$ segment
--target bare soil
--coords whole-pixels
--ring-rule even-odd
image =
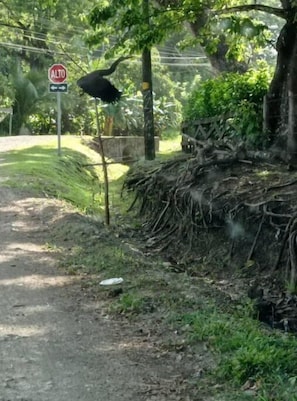
[[[146,329],[142,330],[138,325],[120,320],[110,319],[105,313],[100,300],[85,296],[81,289],[81,276],[69,276],[59,268],[59,254],[46,246],[52,226],[57,218],[67,216],[67,221],[71,224],[72,212],[63,203],[53,199],[32,197],[32,195],[5,187],[5,177],[0,176],[0,318],[0,401],[95,401],[190,400],[184,392],[185,375],[191,374],[182,363],[179,356],[173,353],[160,353],[155,338],[145,335]],[[4,151],[25,145],[31,146],[43,141],[42,137],[26,137],[0,138],[0,149]]]

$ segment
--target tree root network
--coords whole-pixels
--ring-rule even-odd
[[[171,258],[178,261],[197,260],[203,256],[207,258],[214,256],[212,262],[237,266],[245,268],[256,267],[260,271],[265,271],[267,278],[277,276],[291,302],[297,290],[297,173],[289,170],[286,165],[268,158],[244,157],[240,154],[224,154],[222,158],[218,157],[218,151],[204,160],[192,154],[182,154],[170,160],[157,163],[149,163],[135,164],[128,173],[124,186],[125,190],[134,192],[135,198],[130,209],[136,209],[143,220],[143,227],[147,235],[147,246],[160,252],[166,252]],[[269,300],[270,315],[275,315],[275,302]],[[296,318],[297,331],[297,313],[291,320]]]

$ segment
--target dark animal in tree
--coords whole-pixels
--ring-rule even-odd
[[[104,77],[112,74],[116,69],[119,63],[131,57],[129,56],[124,57],[122,56],[113,63],[109,69],[97,70],[90,73],[82,77],[77,81],[77,85],[81,88],[84,93],[86,93],[94,98],[98,98],[105,102],[109,103],[113,103],[119,101],[121,97],[122,93],[112,84]]]

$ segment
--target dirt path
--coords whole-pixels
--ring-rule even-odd
[[[45,246],[50,227],[50,222],[59,214],[66,213],[59,202],[45,198],[32,198],[23,193],[2,187],[0,179],[0,364],[0,401],[109,401],[174,400],[178,399],[173,388],[172,396],[159,384],[164,380],[167,384],[176,373],[171,360],[157,360],[149,341],[133,334],[136,329],[132,327],[128,329],[104,316],[98,303],[85,299],[76,278],[65,275],[57,267],[57,260],[55,252],[48,250]]]
[[[20,148],[35,146],[46,144],[51,141],[53,142],[57,142],[57,136],[55,135],[44,135],[38,136],[24,135],[21,135],[17,136],[12,136],[0,137],[0,152],[3,152]]]

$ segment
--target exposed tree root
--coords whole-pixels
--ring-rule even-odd
[[[183,261],[203,255],[214,254],[216,249],[222,264],[231,262],[239,267],[258,266],[272,276],[277,273],[284,284],[284,290],[289,297],[297,291],[297,173],[288,170],[287,166],[258,158],[243,158],[238,154],[224,154],[224,158],[218,158],[213,151],[209,158],[202,160],[192,155],[185,155],[157,165],[137,165],[129,171],[124,188],[135,193],[134,209],[138,204],[138,210],[143,219],[148,238],[148,246],[167,253],[176,260]]]

